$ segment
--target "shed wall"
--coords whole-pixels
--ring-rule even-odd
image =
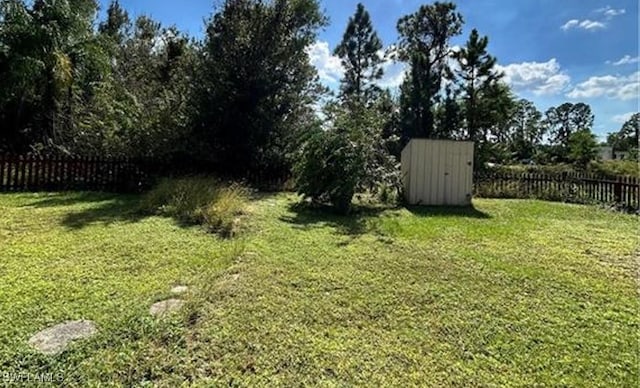
[[[410,189],[410,162],[405,163],[405,161],[410,161],[411,155],[411,148],[412,143],[409,143],[403,150],[401,154],[401,173],[403,188],[405,193],[409,193]]]
[[[473,160],[474,144],[470,142],[465,142],[421,139],[414,139],[407,146],[402,154],[402,172],[406,198],[410,204],[435,205],[447,205],[462,206],[471,204],[473,185]]]

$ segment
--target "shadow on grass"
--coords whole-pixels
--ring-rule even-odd
[[[109,224],[120,222],[135,223],[145,218],[148,216],[139,210],[139,196],[133,195],[125,195],[101,193],[62,193],[60,194],[53,194],[41,199],[24,205],[25,207],[48,208],[73,206],[79,209],[71,210],[63,216],[61,224],[66,227],[72,229],[80,229],[96,223]]]
[[[117,199],[105,203],[99,206],[92,207],[82,211],[73,213],[66,215],[62,223],[65,226],[71,229],[81,229],[87,226],[98,223],[105,224],[110,224],[118,222],[134,223],[148,217],[137,209],[137,201],[129,199]]]
[[[44,208],[55,207],[72,206],[84,203],[105,202],[120,197],[119,195],[107,193],[89,192],[60,192],[62,193],[40,194],[37,200],[22,205],[21,207],[25,207]]]
[[[399,209],[400,208],[356,206],[350,215],[337,215],[331,207],[319,205],[311,205],[307,203],[293,203],[288,208],[294,215],[281,216],[280,220],[291,224],[300,229],[305,229],[327,227],[335,228],[338,234],[355,237],[371,232],[376,230],[377,218],[386,211]],[[490,215],[471,206],[467,207],[439,207],[411,206],[406,208],[413,216],[424,218],[446,218],[453,217],[475,219],[492,219]],[[400,216],[396,213],[390,213],[391,216]]]
[[[405,208],[416,217],[439,217],[443,218],[454,217],[464,218],[483,219],[488,219],[492,218],[490,215],[479,210],[472,206],[461,207],[431,206],[409,206]]]
[[[334,227],[339,234],[354,237],[364,234],[372,230],[371,225],[367,221],[378,216],[390,208],[378,207],[355,206],[349,215],[343,215],[337,214],[330,206],[316,205],[311,205],[307,203],[294,203],[289,206],[289,210],[295,215],[279,217],[281,221],[289,223],[300,229],[306,229],[326,227]]]

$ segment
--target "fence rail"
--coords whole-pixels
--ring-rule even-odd
[[[140,163],[126,159],[111,159],[60,157],[51,157],[0,155],[0,191],[8,192],[15,191],[49,191],[72,190],[127,192],[139,191],[147,180],[148,176]]]
[[[180,176],[201,174],[216,175],[224,179],[229,179],[223,174],[216,174],[215,165],[209,162],[194,160],[159,160],[115,158],[111,159],[84,157],[5,155],[0,154],[0,192],[41,191],[64,191],[68,190],[85,191],[101,191],[126,193],[139,192],[149,188],[159,178],[169,176]],[[247,174],[243,178],[254,187],[267,191],[277,191],[285,188],[290,176],[282,174]]]
[[[583,173],[561,173],[557,174],[480,172],[475,174],[474,181],[475,195],[481,197],[508,198],[534,198],[557,201],[583,203],[615,204],[630,210],[640,210],[640,180],[636,177],[625,176],[609,177]]]

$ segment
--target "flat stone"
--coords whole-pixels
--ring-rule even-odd
[[[175,312],[181,309],[184,304],[184,301],[179,299],[170,299],[162,301],[153,304],[150,308],[150,314],[156,316],[161,316]]]
[[[73,341],[88,338],[97,333],[97,329],[93,321],[81,320],[79,321],[69,321],[51,327],[37,333],[29,339],[29,345],[46,355],[56,355],[62,353],[69,345]]]
[[[171,289],[171,293],[176,294],[182,294],[186,293],[189,289],[187,286],[182,286],[176,286]]]

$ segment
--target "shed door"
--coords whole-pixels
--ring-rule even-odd
[[[470,198],[469,196],[471,188],[468,182],[472,175],[472,164],[469,159],[471,157],[470,147],[464,143],[455,143],[451,142],[446,145],[446,152],[444,162],[444,183],[442,196],[445,205],[463,205],[468,204]]]

